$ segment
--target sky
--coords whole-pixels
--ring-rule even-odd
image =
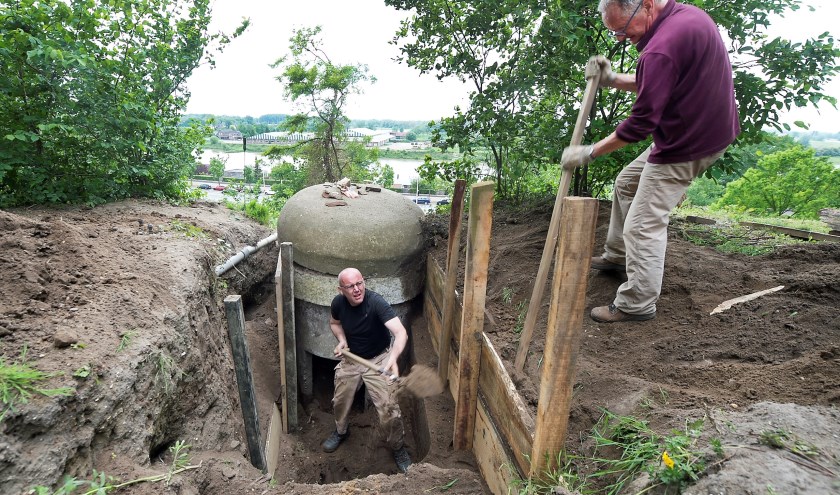
[[[284,101],[282,85],[275,79],[281,70],[270,68],[270,64],[286,54],[293,29],[320,25],[324,50],[336,64],[366,64],[378,82],[364,86],[364,94],[351,96],[345,113],[350,119],[434,120],[450,115],[456,105],[467,107],[470,86],[453,79],[438,81],[434,75],[422,75],[416,70],[393,60],[399,55],[398,47],[389,44],[405,14],[385,5],[384,0],[308,0],[303,2],[283,0],[214,0],[211,31],[232,32],[245,16],[252,20],[249,29],[217,55],[215,68],[200,66],[186,82],[191,95],[186,113],[205,113],[219,115],[257,116],[278,113],[292,114],[295,110],[291,103]],[[840,1],[836,0],[804,0],[803,5],[814,5],[814,13],[805,7],[774,22],[770,34],[784,36],[798,42],[827,30],[839,38]],[[840,132],[840,111],[824,103],[819,109],[795,110],[785,115],[783,121],[791,124],[796,120],[806,120],[814,131]],[[840,99],[840,78],[836,78],[826,88],[828,93]]]

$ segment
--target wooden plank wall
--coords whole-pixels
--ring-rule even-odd
[[[483,346],[480,363],[479,400],[475,426],[473,451],[484,479],[494,493],[507,493],[511,482],[517,478],[524,479],[530,471],[530,463],[527,456],[531,453],[535,428],[534,418],[518,393],[498,354],[495,350],[486,334],[482,334]],[[428,330],[436,352],[440,355],[441,345],[443,287],[445,279],[443,269],[430,255],[427,261],[427,270],[424,309]],[[457,397],[457,386],[458,338],[454,335],[449,344],[449,390],[453,397]],[[460,301],[456,304],[456,311],[460,312],[462,308]]]

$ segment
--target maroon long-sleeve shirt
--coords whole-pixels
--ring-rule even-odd
[[[638,142],[653,134],[654,148],[649,157],[648,162],[663,164],[689,161],[705,157],[722,150],[732,143],[740,131],[731,67],[727,51],[714,22],[704,11],[693,6],[680,4],[670,0],[649,30],[636,46],[641,54],[637,65],[636,80],[638,93],[629,118],[620,124],[616,130],[617,137],[628,142]]]

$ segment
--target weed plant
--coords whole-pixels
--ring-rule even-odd
[[[52,389],[40,388],[38,384],[52,377],[61,375],[61,373],[47,373],[40,371],[26,363],[26,347],[21,354],[19,362],[7,363],[3,356],[0,356],[0,401],[2,409],[0,413],[0,422],[2,422],[8,412],[13,410],[16,405],[28,402],[34,393],[50,397],[59,396],[68,396],[74,394],[74,389],[70,387],[64,387]]]
[[[685,423],[684,430],[675,430],[666,436],[657,435],[649,427],[646,421],[632,417],[618,416],[606,410],[602,417],[593,429],[591,435],[596,445],[594,453],[590,456],[560,454],[554,468],[533,479],[525,480],[515,479],[511,485],[511,492],[520,495],[553,494],[557,486],[583,494],[614,495],[625,492],[628,484],[643,473],[647,473],[651,481],[646,491],[658,486],[665,486],[680,491],[699,478],[705,469],[704,454],[697,445],[704,423],[703,419]],[[596,465],[595,472],[584,475],[577,469],[578,465]],[[723,452],[719,441],[712,443],[712,450],[721,457]]]
[[[116,478],[94,470],[90,480],[82,480],[72,477],[65,477],[61,485],[54,491],[44,486],[34,486],[30,492],[36,495],[102,495],[116,491],[127,486],[143,482],[158,482],[162,481],[168,486],[171,482],[173,476],[182,472],[200,467],[200,465],[189,465],[189,445],[179,440],[168,449],[172,453],[173,459],[166,473],[135,479],[123,482]]]

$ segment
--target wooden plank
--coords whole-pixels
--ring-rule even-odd
[[[442,323],[440,314],[431,297],[427,288],[425,292],[425,298],[423,308],[427,326],[427,330],[430,336],[435,352],[439,355],[441,351],[440,346],[441,331]]]
[[[570,406],[575,375],[575,369],[582,331],[582,323],[586,299],[586,290],[594,240],[597,215],[597,200],[592,198],[565,198],[560,233],[560,240],[555,259],[555,266],[552,283],[552,292],[540,385],[540,392],[532,452],[530,457],[532,461],[529,476],[540,478],[546,471],[557,467],[558,455],[563,449],[567,431]]]
[[[455,184],[450,220],[447,253],[447,262],[444,288],[443,293],[442,329],[441,338],[443,352],[439,353],[438,372],[441,379],[445,385],[448,379],[449,357],[449,350],[451,337],[455,332],[455,307],[457,303],[456,291],[461,231],[465,186],[465,179],[457,179]]]
[[[530,462],[529,458],[532,448],[535,425],[532,415],[520,396],[503,363],[487,335],[482,333],[484,347],[481,354],[481,370],[479,382],[479,394],[486,399],[486,404],[489,414],[497,428],[500,438],[505,442],[521,472],[526,473],[530,471]]]
[[[481,334],[483,329],[492,220],[493,195],[495,186],[494,182],[482,182],[472,185],[469,217],[463,307],[461,323],[458,369],[458,389],[455,408],[453,447],[457,450],[468,450],[472,448],[478,393],[478,386],[481,345]]]
[[[273,478],[276,470],[279,458],[279,451],[280,437],[283,423],[279,405],[276,402],[272,404],[272,411],[270,419],[265,449],[266,457],[266,473]]]
[[[281,378],[281,409],[283,424],[283,431],[286,433],[299,427],[298,410],[297,348],[295,320],[294,287],[293,246],[289,241],[280,244],[280,251],[277,271],[275,275],[276,295],[276,305],[278,313],[278,337]]]
[[[514,363],[514,368],[519,372],[523,372],[528,350],[539,313],[551,264],[551,260],[556,247],[563,200],[569,188],[573,174],[564,170],[561,178],[561,182],[557,192],[545,244],[529,304]],[[597,93],[600,76],[600,68],[590,60],[586,70],[587,83],[570,144],[575,145],[581,144],[587,118]]]
[[[481,400],[478,404],[477,418],[475,424],[473,452],[482,476],[493,494],[507,494],[513,481],[517,479],[524,479],[524,474],[516,471],[516,466],[511,460],[504,448],[503,443],[487,411],[485,401]]]
[[[716,220],[707,218],[689,215],[685,217],[685,220],[691,223],[699,224],[712,225],[716,224],[717,222]]]
[[[260,470],[264,470],[266,466],[262,443],[260,437],[259,418],[247,343],[244,332],[245,326],[245,318],[241,295],[229,295],[224,300],[228,329],[235,368],[235,372],[244,422],[251,464]]]
[[[444,273],[431,255],[427,255],[427,263],[426,290],[428,290],[431,297],[431,301],[435,307],[442,320],[443,297],[444,285]]]
[[[840,236],[820,233],[764,224],[749,222],[739,222],[739,225],[782,233],[792,237],[810,240],[816,240],[840,242]]]

